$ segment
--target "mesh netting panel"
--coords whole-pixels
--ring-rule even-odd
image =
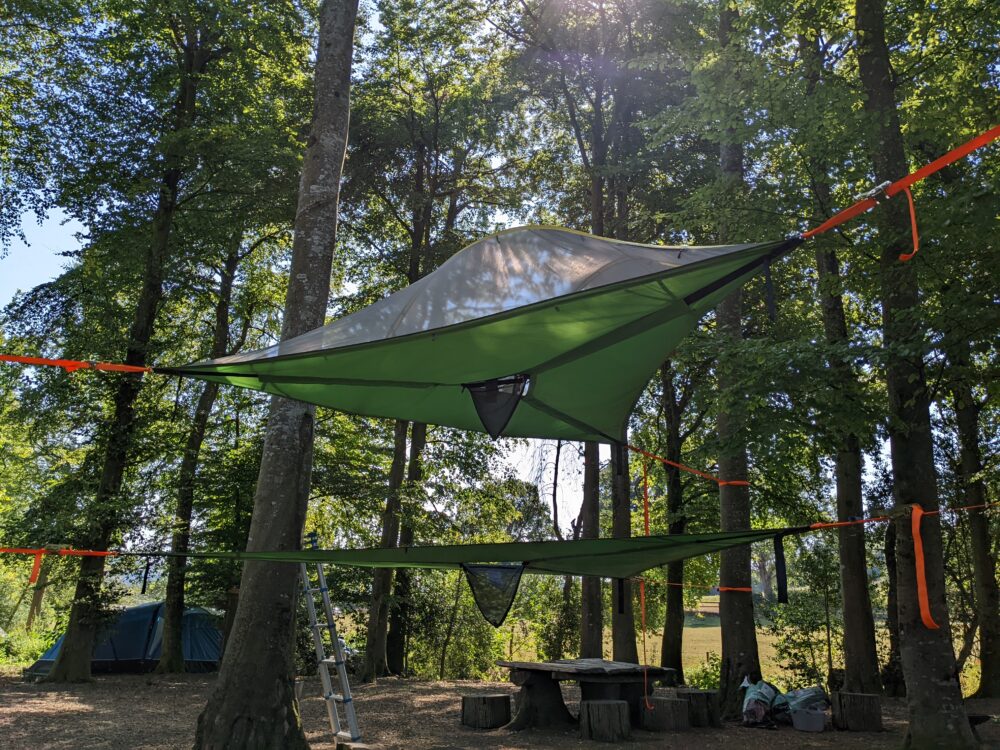
[[[486,620],[496,628],[502,625],[512,605],[517,592],[524,565],[488,565],[462,564],[464,570],[478,608]]]
[[[494,380],[478,383],[471,383],[464,386],[470,393],[477,413],[487,433],[494,439],[499,437],[508,424],[526,389],[528,378],[522,374]]]

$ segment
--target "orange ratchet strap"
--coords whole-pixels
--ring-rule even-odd
[[[915,183],[921,181],[974,151],[1000,138],[1000,124],[983,133],[910,174],[894,182],[880,186],[860,197],[856,203],[838,213],[815,228],[803,233],[800,237],[807,239],[823,233],[877,206],[880,197],[890,198],[901,192],[905,192],[908,200],[913,240],[913,252],[901,254],[898,260],[907,261],[915,255],[919,246],[919,239],[914,202],[910,188]]]
[[[52,366],[59,367],[70,373],[78,370],[91,369],[112,372],[139,373],[148,373],[153,371],[152,367],[126,365],[122,364],[62,359],[51,359],[4,354],[0,354],[0,361],[37,366]]]
[[[672,461],[634,446],[628,445],[628,449],[647,458],[678,469],[701,477],[714,482],[720,486],[749,486],[749,482],[744,480],[732,480],[730,481],[722,480],[712,475],[677,462]]]

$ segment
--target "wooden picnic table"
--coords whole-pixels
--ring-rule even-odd
[[[558,683],[563,680],[579,682],[582,700],[626,700],[629,704],[631,721],[638,725],[646,684],[651,692],[654,681],[662,681],[673,686],[676,677],[673,669],[598,659],[572,659],[540,662],[497,661],[496,665],[510,669],[510,681],[521,688],[515,700],[515,716],[506,727],[514,731],[532,727],[558,727],[575,724],[576,720],[566,707]]]

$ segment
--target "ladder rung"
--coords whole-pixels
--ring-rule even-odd
[[[346,705],[353,702],[353,699],[349,697],[345,698],[342,694],[332,693],[328,693],[323,696],[325,700],[332,700],[337,703]]]
[[[332,666],[339,667],[345,664],[346,662],[328,658],[322,660],[321,663],[327,666]]]
[[[360,735],[354,736],[350,732],[342,731],[335,735],[336,739],[344,741],[349,741],[354,742],[360,740]]]
[[[314,588],[310,587],[306,589],[307,592],[312,594],[319,593],[324,593],[329,591],[329,587],[318,587]]]

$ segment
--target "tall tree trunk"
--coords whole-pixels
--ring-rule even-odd
[[[178,488],[170,551],[184,555],[189,549],[190,531],[194,500],[194,483],[201,450],[210,417],[218,392],[218,383],[205,383],[198,400],[193,421],[189,429],[178,477]],[[165,599],[161,656],[157,668],[157,673],[176,673],[185,671],[182,637],[182,624],[185,605],[184,592],[186,572],[186,557],[167,557],[168,572]],[[215,317],[211,357],[216,358],[226,355],[229,342],[229,320],[234,280],[239,261],[243,233],[241,229],[234,235],[221,271]]]
[[[581,610],[581,658],[603,658],[603,608],[601,579],[597,577],[583,576],[582,581]],[[598,444],[594,442],[586,442],[584,448],[584,482],[581,512],[581,539],[599,539],[600,523],[599,480],[599,455]]]
[[[723,481],[747,481],[748,467],[745,416],[734,393],[737,386],[735,373],[740,364],[726,351],[742,339],[742,291],[736,290],[720,303],[716,312],[717,328],[722,354],[718,361],[720,397],[730,403],[717,416],[717,428],[720,447],[719,474]],[[722,663],[720,679],[720,709],[724,718],[738,718],[741,714],[740,685],[745,678],[756,683],[761,677],[751,592],[720,590],[720,620],[722,635]],[[743,190],[743,148],[731,123],[740,116],[739,112],[729,111],[720,144],[720,168],[725,190],[734,197]],[[747,486],[721,485],[720,490],[721,531],[745,530],[750,528],[750,500]],[[751,563],[749,546],[743,546],[721,552],[720,578],[721,588],[747,588],[751,586]],[[724,56],[730,47],[737,12],[729,0],[719,0],[719,43]],[[729,234],[730,228],[722,226],[723,234]]]
[[[666,612],[661,655],[661,666],[675,669],[679,684],[684,684],[683,663],[684,598],[683,593],[684,561],[675,561],[667,564]],[[674,367],[667,359],[660,368],[662,388],[662,405],[666,423],[665,459],[676,463],[681,462],[682,444],[680,425],[681,412],[674,382]],[[668,533],[672,535],[685,533],[686,521],[683,511],[683,488],[679,471],[675,466],[665,466],[667,477],[667,505]]]
[[[875,638],[874,621],[868,583],[865,535],[862,526],[849,526],[838,529],[842,602],[844,626],[845,691],[862,693],[879,693],[882,689]],[[836,349],[845,349],[850,340],[843,303],[839,263],[835,251],[818,240],[815,253],[819,279],[819,291],[826,342]],[[838,521],[864,517],[862,470],[863,463],[859,436],[848,430],[838,430],[835,464]],[[806,96],[812,96],[820,83],[823,67],[818,28],[811,36],[799,35],[798,44],[805,68]],[[839,355],[829,357],[832,386],[848,400],[846,409],[853,409],[851,401],[860,400],[860,385],[850,363]],[[830,186],[825,176],[830,172],[827,164],[810,148],[808,158],[809,171],[813,178],[813,192],[821,214],[827,215],[832,205]]]
[[[929,398],[924,371],[922,334],[916,313],[919,303],[916,268],[897,259],[909,234],[909,221],[902,198],[885,203],[875,214],[881,247],[880,272],[887,387],[889,398],[889,430],[896,507],[917,503],[930,512],[938,510],[939,505],[929,410]],[[902,666],[906,682],[910,723],[907,738],[908,747],[974,747],[978,745],[967,720],[957,674],[945,595],[942,537],[938,515],[924,517],[922,525],[924,560],[929,602],[938,629],[927,629],[922,622],[917,598],[915,549],[909,516],[897,519],[898,604]],[[908,172],[896,105],[894,82],[884,28],[885,0],[856,0],[857,58],[869,121],[867,141],[877,181],[899,178]]]
[[[900,638],[898,600],[898,583],[896,555],[896,530],[894,524],[889,524],[885,532],[884,547],[887,583],[886,614],[889,645],[887,657],[881,672],[881,679],[886,695],[893,697],[904,697],[906,693],[905,681],[903,676],[900,652]]]
[[[152,227],[152,239],[146,250],[142,283],[129,332],[125,363],[136,366],[147,366],[156,313],[162,296],[163,275],[177,203],[183,154],[172,138],[165,154],[166,169],[161,180]],[[102,470],[83,545],[91,549],[106,550],[120,523],[120,495],[135,427],[136,402],[141,389],[142,376],[138,374],[120,375],[114,398],[114,414],[106,432],[106,445]],[[80,570],[63,645],[47,680],[53,682],[75,682],[90,680],[90,663],[99,621],[98,605],[106,557],[83,557],[80,564]],[[195,118],[198,80],[215,53],[209,36],[199,29],[191,29],[187,34],[179,87],[174,106],[172,132],[179,133],[190,128]]]
[[[387,643],[389,600],[392,587],[394,569],[383,568],[374,570],[372,593],[369,608],[364,662],[360,677],[363,682],[370,682],[387,674]],[[395,423],[393,457],[389,476],[386,506],[382,518],[381,548],[397,547],[399,535],[399,513],[401,501],[401,489],[406,468],[406,450],[408,422],[398,419]]]
[[[298,578],[297,564],[256,562],[244,563],[237,612],[219,675],[207,704],[199,718],[194,746],[200,750],[231,748],[308,748],[294,700],[293,632]],[[320,8],[313,119],[300,187],[282,337],[283,341],[323,325],[328,300],[337,224],[340,183],[348,133],[351,67],[357,0],[326,0]],[[300,549],[310,485],[313,452],[314,406],[274,396],[271,402],[247,548],[252,551]]]
[[[1000,698],[1000,590],[998,590],[996,564],[992,554],[992,540],[989,518],[983,508],[970,510],[967,517],[970,532],[977,617],[979,625],[980,651],[980,681],[975,698]],[[952,389],[960,448],[960,483],[962,491],[962,505],[981,506],[987,502],[986,486],[981,477],[983,468],[980,450],[979,407],[967,377],[971,361],[968,339],[959,336],[946,337],[953,371],[958,371]]]
[[[390,674],[403,675],[406,670],[406,651],[410,621],[411,573],[409,569],[402,568],[396,571],[393,593],[394,606],[391,610],[386,648],[388,670]],[[409,462],[407,470],[407,484],[411,486],[419,484],[423,477],[423,469],[422,454],[426,444],[426,424],[414,421],[411,430]],[[399,536],[399,546],[411,546],[414,541],[413,518],[404,513]],[[418,508],[412,508],[411,513],[416,512]]]
[[[762,679],[754,619],[752,594],[748,592],[720,590],[720,620],[722,635],[722,665],[720,683],[720,704],[723,717],[733,719],[741,715],[740,685],[746,677],[752,683]],[[748,477],[745,416],[737,406],[720,411],[716,419],[720,447],[719,474],[722,481],[746,481]],[[722,485],[719,490],[721,531],[737,531],[750,529],[750,500],[748,486]],[[726,550],[721,553],[720,580],[722,588],[749,588],[751,584],[751,556],[749,545]],[[741,291],[735,291],[720,304],[716,312],[719,335],[730,341],[722,345],[723,350],[741,338]],[[719,363],[719,389],[724,398],[730,398],[734,388],[732,368],[739,366],[732,357],[724,355],[728,361]]]
[[[627,579],[616,579],[613,584],[612,599],[612,635],[614,660],[638,664],[638,655],[631,582]],[[611,444],[612,500],[612,529],[614,538],[631,538],[631,489],[629,471],[628,450],[625,444]]]

